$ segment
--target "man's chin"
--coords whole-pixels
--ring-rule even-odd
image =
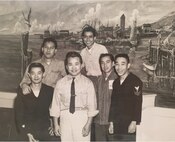
[[[122,73],[116,73],[120,76],[122,76],[124,74]]]
[[[33,82],[33,84],[40,84],[42,82]]]
[[[53,58],[55,56],[52,54],[44,54],[44,57],[47,58]]]
[[[71,76],[76,76],[80,74],[81,73],[70,73]]]
[[[93,44],[89,43],[91,44],[86,44],[87,47],[92,47]]]

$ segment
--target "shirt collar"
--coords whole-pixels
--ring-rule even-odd
[[[94,41],[94,43],[90,49],[86,46],[86,50],[90,53],[92,53],[92,49],[93,50],[96,43]]]
[[[117,73],[114,72],[114,68],[113,68],[110,74],[107,78],[108,79],[106,79],[105,74],[102,74],[104,79],[106,80],[109,80],[112,76],[113,78],[113,75]]]
[[[41,62],[48,65],[46,62],[45,58],[44,57],[43,55],[41,58]],[[51,61],[51,63],[55,61],[56,60],[54,56]]]
[[[74,77],[69,74],[67,76],[68,81],[69,80],[73,80],[71,79],[75,78],[75,80],[79,80],[80,79],[82,75],[80,74]]]

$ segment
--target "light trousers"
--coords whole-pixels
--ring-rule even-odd
[[[87,142],[89,141],[90,142],[90,133],[88,136],[84,137],[83,138],[82,132],[83,128],[87,122],[88,118],[87,114],[87,110],[78,110],[73,113],[73,114],[68,111],[70,110],[63,110],[62,112],[61,110],[60,120],[61,136],[61,141],[63,142],[67,141],[76,142],[86,141]]]

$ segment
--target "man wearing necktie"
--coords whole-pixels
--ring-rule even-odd
[[[52,103],[50,110],[50,115],[54,117],[54,131],[55,135],[61,135],[61,141],[90,141],[90,131],[92,120],[93,117],[97,115],[98,112],[97,107],[96,96],[94,87],[92,81],[83,75],[81,74],[82,64],[82,59],[80,54],[76,52],[70,52],[66,54],[65,64],[68,74],[63,78],[58,81],[55,88]],[[58,124],[58,118],[60,118],[60,124]]]
[[[73,77],[71,85],[71,93],[70,104],[69,111],[70,113],[74,113],[75,111],[75,81],[74,83],[75,78]]]

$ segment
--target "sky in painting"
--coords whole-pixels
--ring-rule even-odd
[[[115,26],[116,24],[120,24],[120,16],[125,13],[126,21],[126,27],[132,24],[133,19],[137,19],[137,24],[141,25],[144,23],[151,23],[157,21],[164,16],[165,16],[171,12],[175,11],[175,0],[168,1],[162,0],[148,0],[150,1],[142,0],[132,0],[128,1],[124,0],[125,1],[114,0],[110,1],[100,0],[67,0],[61,1],[57,0],[51,1],[30,0],[26,1],[18,0],[14,1],[4,1],[0,0],[0,32],[6,31],[11,32],[19,32],[25,29],[22,22],[23,18],[21,13],[23,12],[27,14],[28,9],[32,7],[32,16],[31,21],[32,25],[31,30],[33,32],[38,32],[46,30],[49,26],[50,30],[54,30],[67,29],[71,31],[79,31],[85,23],[87,23],[90,21],[96,20],[98,24],[102,24],[106,26]],[[5,22],[6,19],[11,20],[11,24],[6,22]]]

